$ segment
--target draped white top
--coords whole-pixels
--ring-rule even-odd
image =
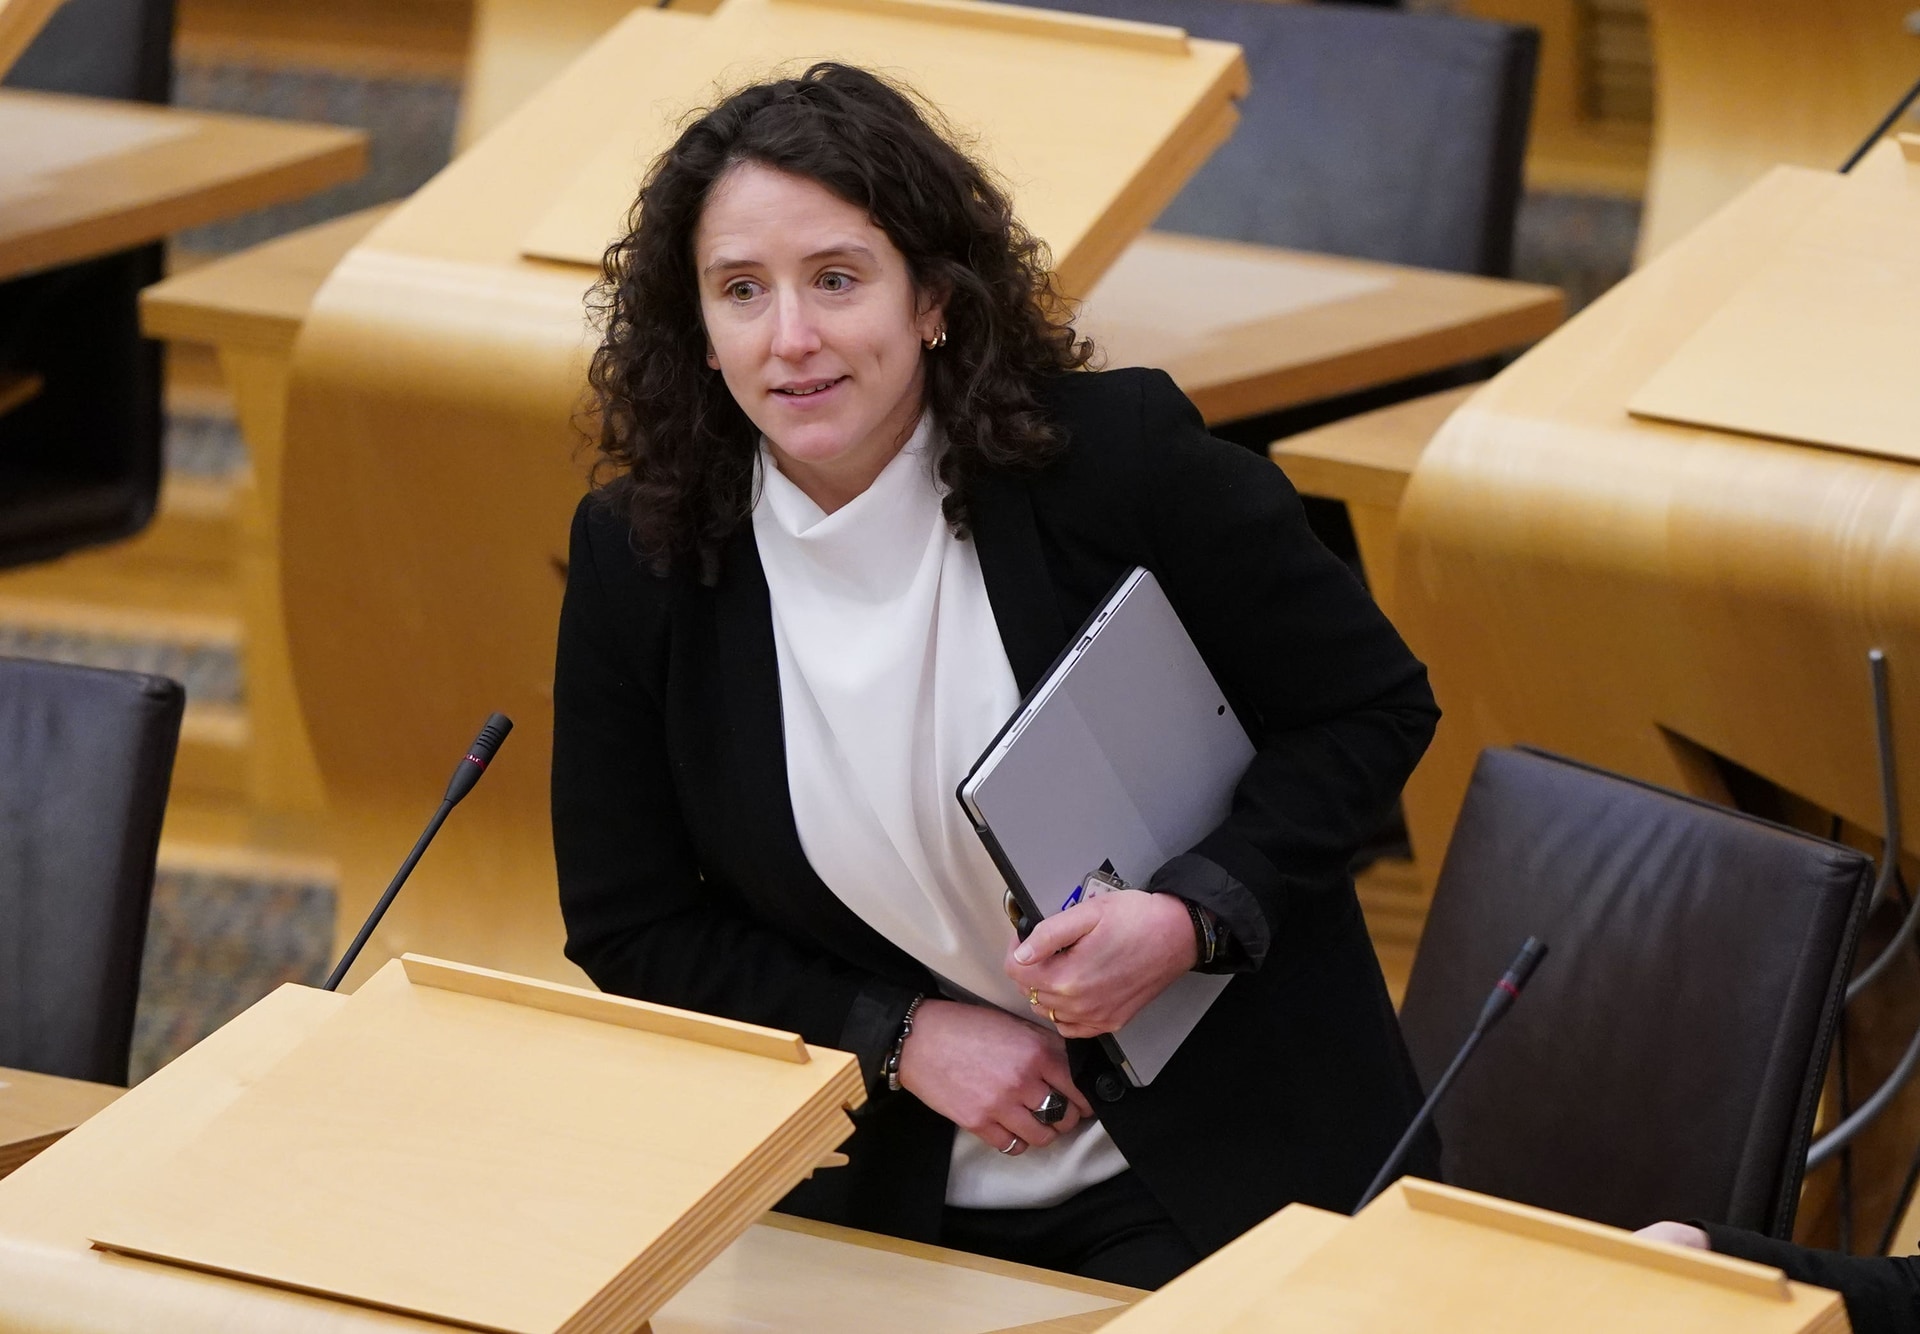
[[[822,881],[852,911],[931,970],[951,997],[987,1002],[1025,1020],[1033,1019],[1024,995],[1001,969],[1011,930],[1000,906],[1005,884],[955,798],[954,789],[1020,700],[972,543],[954,538],[945,521],[933,467],[938,439],[925,416],[911,438],[867,490],[829,516],[779,471],[763,441],[752,525],[770,593],[791,801],[803,850]],[[1101,1125],[1089,1122],[1048,1146],[1008,1158],[962,1130],[955,1135],[946,1201],[975,1208],[1044,1208],[1123,1171],[1127,1164]]]

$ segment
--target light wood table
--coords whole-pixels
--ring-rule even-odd
[[[0,1067],[0,1179],[5,1177],[126,1092],[120,1087]]]
[[[0,1185],[0,1327],[17,1334],[103,1334],[137,1328],[145,1334],[233,1334],[268,1329],[294,1334],[372,1334],[376,1331],[441,1331],[449,1326],[206,1273],[91,1250],[87,1239],[128,1190],[346,1003],[341,995],[288,985],[268,997],[123,1098]],[[685,1287],[652,1321],[653,1334],[739,1334],[776,1329],[792,1334],[1013,1334],[1075,1334],[1096,1329],[1141,1295],[1135,1290],[846,1229],[768,1215]]]
[[[148,104],[0,89],[0,280],[157,240],[179,230],[307,194],[355,177],[365,168],[366,136],[358,130],[181,110]]]
[[[1221,423],[1369,388],[1522,347],[1550,333],[1564,318],[1563,295],[1552,287],[1150,231],[1136,240],[1087,297],[1078,325],[1103,348],[1108,366],[1144,365],[1166,369],[1211,423]]]

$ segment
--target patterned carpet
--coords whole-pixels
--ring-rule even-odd
[[[370,135],[368,169],[361,178],[304,199],[260,210],[181,234],[178,244],[201,253],[223,253],[252,245],[285,232],[411,194],[448,162],[461,90],[457,82],[439,80],[359,77],[329,70],[203,62],[183,57],[176,64],[174,103],[185,107],[334,124],[366,130]]]
[[[1641,216],[1640,201],[1585,195],[1531,193],[1524,197],[1517,222],[1514,278],[1560,287],[1566,293],[1568,313],[1577,312],[1630,272]]]
[[[188,870],[162,870],[156,881],[146,943],[131,1065],[131,1080],[137,1082],[284,982],[321,983],[330,967],[335,895],[331,884],[252,880]]]
[[[232,477],[245,467],[247,462],[246,447],[236,423],[229,414],[174,412],[168,414],[164,444],[165,466],[169,474],[212,481]]]
[[[331,885],[292,880],[248,879],[171,867],[158,877],[150,923],[133,1062],[134,1078],[143,1077],[284,981],[318,982],[329,966],[335,902]],[[184,106],[353,125],[371,132],[370,169],[363,179],[296,203],[267,209],[182,235],[182,246],[203,253],[234,251],[291,229],[410,193],[446,163],[460,91],[452,82],[347,76],[333,71],[180,61],[175,100]],[[1516,276],[1563,287],[1575,310],[1626,274],[1640,214],[1635,202],[1566,195],[1530,195],[1519,219]],[[244,671],[227,646],[144,642],[52,633],[0,624],[0,652],[157,671],[183,681],[192,701],[237,704],[245,699]],[[231,421],[219,416],[177,415],[168,423],[168,467],[200,477],[219,477],[244,465],[244,446]]]
[[[182,683],[193,702],[240,703],[242,695],[238,657],[229,647],[82,633],[35,625],[0,624],[0,657],[28,658],[160,675]]]

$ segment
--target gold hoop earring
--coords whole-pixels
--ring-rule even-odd
[[[945,346],[948,340],[947,331],[944,326],[930,339],[926,340],[924,345],[927,350],[937,350]]]

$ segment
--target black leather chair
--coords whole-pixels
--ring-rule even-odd
[[[1438,1111],[1445,1179],[1456,1185],[1630,1229],[1664,1218],[1718,1221],[1779,1237],[1790,1235],[1821,1084],[1870,890],[1872,860],[1863,853],[1781,826],[1538,751],[1497,749],[1482,753],[1444,863],[1402,1010],[1402,1026],[1418,1070],[1429,1086],[1453,1057],[1497,977],[1527,934],[1543,938],[1551,949],[1522,998],[1476,1053]]]
[[[158,344],[140,338],[136,305],[138,291],[163,276],[163,246],[154,244],[0,283],[0,375],[39,378],[39,394],[0,416],[0,568],[53,557],[70,550],[127,536],[143,528],[155,512],[162,472],[161,352]],[[172,0],[66,0],[3,80],[12,88],[166,102],[171,86]]]
[[[107,1083],[125,1083],[156,854],[184,703],[182,687],[163,677],[0,657],[0,1065]]]
[[[1232,41],[1244,47],[1252,83],[1235,134],[1205,163],[1153,225],[1161,229],[1494,276],[1509,275],[1540,38],[1533,28],[1450,15],[1409,13],[1355,5],[1276,4],[1263,0],[1047,0],[1050,8],[1182,26],[1195,36]]]

